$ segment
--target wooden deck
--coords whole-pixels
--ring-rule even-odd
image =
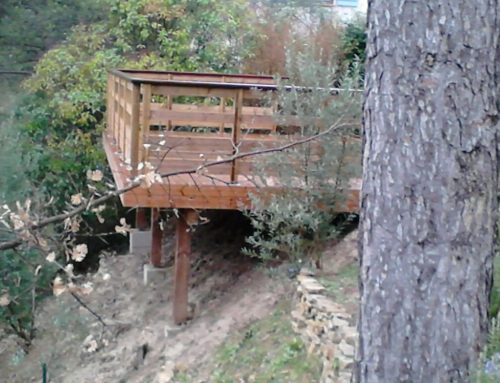
[[[108,73],[107,124],[103,139],[105,151],[118,189],[126,188],[131,181],[152,172],[168,176],[146,187],[137,187],[120,196],[123,206],[137,208],[136,227],[143,230],[147,227],[145,208],[151,208],[151,264],[156,267],[162,267],[162,235],[159,208],[178,208],[173,298],[173,318],[176,323],[183,323],[189,318],[188,305],[188,285],[191,245],[191,232],[188,228],[197,218],[196,209],[252,209],[249,194],[272,195],[292,185],[281,185],[279,180],[268,175],[263,180],[256,167],[256,157],[234,158],[239,154],[269,148],[281,147],[302,138],[294,135],[298,124],[295,117],[287,117],[285,125],[278,125],[274,117],[279,107],[276,94],[277,87],[270,76],[205,74],[124,70],[115,70]],[[358,210],[360,184],[354,179],[338,210],[344,212],[354,212]],[[203,167],[214,161],[221,162],[214,166]],[[195,170],[187,175],[187,170]]]
[[[286,127],[277,125],[274,115],[278,106],[273,94],[276,89],[274,78],[267,76],[204,74],[149,71],[118,70],[110,72],[108,80],[108,101],[107,128],[104,135],[104,146],[117,186],[121,188],[146,169],[136,170],[148,162],[161,174],[194,169],[209,162],[229,158],[235,154],[281,146],[295,140],[292,135],[283,134]],[[255,158],[249,157],[206,168],[197,174],[169,176],[163,184],[155,184],[148,188],[137,188],[121,195],[122,205],[129,207],[214,209],[234,209],[251,208],[249,193],[268,193],[279,192],[281,186],[276,182],[266,182],[266,188],[254,172]],[[357,211],[359,198],[359,184],[353,179],[352,186],[339,210],[351,212]]]

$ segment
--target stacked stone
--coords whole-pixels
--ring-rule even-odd
[[[347,383],[351,382],[352,368],[354,363],[357,333],[353,319],[343,307],[326,296],[324,287],[311,274],[300,274],[298,278],[297,297],[298,302],[292,314],[292,322],[294,329],[301,337],[308,348],[308,352],[316,354],[322,358],[323,364],[321,383]]]

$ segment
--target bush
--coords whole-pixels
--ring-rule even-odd
[[[0,322],[8,325],[8,328],[23,340],[25,348],[29,347],[34,336],[36,327],[35,320],[35,310],[39,302],[46,296],[52,292],[51,286],[51,282],[56,271],[55,266],[47,266],[41,267],[43,259],[37,251],[32,250],[23,252],[5,251],[0,253],[0,295],[9,300],[0,305]]]
[[[312,55],[303,53],[297,55],[295,60],[290,60],[288,65],[291,83],[301,85],[307,89],[293,88],[290,92],[283,89],[279,92],[280,115],[276,117],[278,121],[292,115],[300,121],[301,130],[290,139],[297,140],[313,136],[333,126],[333,131],[312,142],[294,147],[281,153],[267,156],[258,163],[257,182],[270,186],[275,183],[288,186],[288,190],[268,196],[260,194],[251,196],[254,209],[246,213],[250,218],[255,229],[254,234],[248,237],[247,242],[251,246],[245,250],[248,254],[266,259],[284,254],[296,261],[312,258],[318,260],[325,240],[336,236],[341,228],[331,225],[338,213],[337,208],[341,205],[351,177],[360,174],[357,156],[359,152],[359,141],[356,136],[360,119],[360,105],[361,93],[341,92],[333,98],[330,92],[333,82],[340,83],[346,90],[357,86],[359,80],[357,76],[341,77],[333,68],[314,61]]]

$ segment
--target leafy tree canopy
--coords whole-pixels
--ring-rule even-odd
[[[100,0],[2,0],[0,7],[0,50],[2,54],[0,58],[0,68],[7,70],[30,70],[41,55],[49,48],[63,39],[74,25],[93,22],[102,18],[104,3]]]

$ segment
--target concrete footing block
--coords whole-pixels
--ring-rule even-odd
[[[145,286],[146,286],[152,283],[161,283],[165,281],[167,277],[167,268],[159,268],[152,266],[154,265],[146,264],[143,268],[143,281]]]
[[[141,231],[134,229],[130,231],[129,250],[130,254],[141,255],[149,255],[151,251],[151,246],[152,236],[151,231]]]

